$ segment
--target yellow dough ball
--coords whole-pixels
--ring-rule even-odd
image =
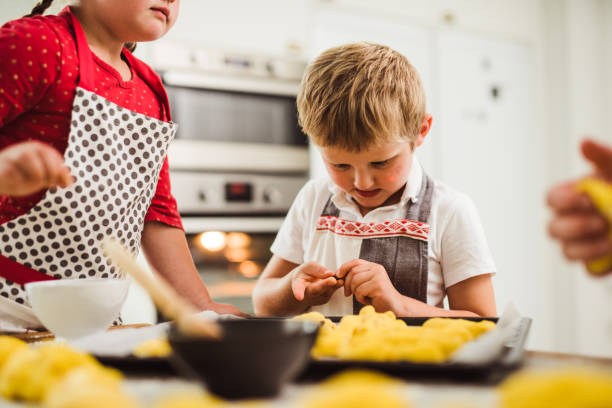
[[[122,377],[121,373],[116,370],[96,365],[87,365],[72,369],[48,391],[44,402],[46,408],[78,408],[82,407],[95,408],[134,408],[138,406],[135,401],[124,393],[121,387]]]
[[[529,408],[552,407],[558,408],[589,407],[597,408],[602,407],[612,407],[612,372],[606,372],[583,368],[566,368],[547,371],[522,371],[515,374],[502,383],[498,389],[500,396],[501,408]]]
[[[69,371],[74,368],[85,365],[98,365],[97,361],[89,355],[75,350],[65,345],[56,343],[49,343],[36,348],[28,348],[19,350],[8,359],[0,375],[0,392],[7,399],[18,399],[35,402],[41,401],[45,396],[48,390],[54,387],[57,382]]]
[[[27,343],[14,337],[10,336],[0,336],[0,371],[9,357],[9,356],[18,350],[28,347]]]
[[[309,321],[321,324],[321,330],[328,332],[335,328],[335,324],[331,320],[327,318],[322,314],[318,312],[309,312],[294,317],[293,320],[305,321]]]
[[[592,178],[588,178],[576,183],[576,190],[586,193],[591,199],[597,209],[609,223],[612,223],[612,184],[600,179]],[[607,255],[600,258],[587,262],[587,267],[589,271],[595,274],[600,274],[612,269],[612,255]],[[612,238],[612,227],[607,234]]]
[[[39,366],[43,358],[41,354],[38,350],[27,347],[15,351],[6,361],[0,373],[0,394],[7,399],[26,399],[36,393],[32,390],[31,377],[33,372],[32,368]]]
[[[49,389],[53,388],[58,381],[67,373],[74,368],[87,365],[100,365],[92,356],[71,348],[67,345],[55,343],[50,343],[39,347],[38,350],[43,357],[40,366],[33,373],[30,379],[32,387],[32,392],[27,399],[31,401],[38,401],[43,399]]]
[[[362,316],[375,315],[376,313],[375,308],[371,305],[367,305],[360,309],[359,315]]]
[[[358,315],[345,315],[334,328],[320,331],[311,353],[314,358],[336,358],[348,360],[393,361],[409,361],[427,363],[438,363],[446,361],[450,355],[467,342],[496,327],[495,323],[485,320],[477,322],[464,319],[436,318],[429,319],[421,326],[409,326],[392,312],[377,313],[372,306],[364,306]],[[326,319],[320,313],[312,312],[297,317],[305,320],[322,321]]]
[[[151,339],[140,344],[133,350],[132,354],[140,358],[158,357],[160,358],[169,356],[173,352],[170,345],[166,338],[158,338],[156,339]]]
[[[341,373],[314,387],[302,397],[298,406],[305,408],[357,408],[366,407],[407,408],[411,406],[408,402],[403,399],[399,392],[398,381],[377,373],[358,370]]]

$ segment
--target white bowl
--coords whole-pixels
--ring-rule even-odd
[[[61,280],[44,281],[29,283],[24,286],[34,313],[43,325],[56,336],[66,339],[75,339],[106,330],[118,316],[128,293],[129,281],[117,279],[59,279]]]

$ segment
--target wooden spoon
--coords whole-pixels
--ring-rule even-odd
[[[221,327],[215,322],[208,321],[194,316],[199,311],[184,299],[162,278],[153,270],[149,273],[138,264],[132,254],[113,238],[107,238],[102,241],[101,246],[106,256],[118,265],[122,272],[130,274],[149,294],[154,302],[165,317],[175,320],[178,328],[181,332],[190,336],[221,338]]]

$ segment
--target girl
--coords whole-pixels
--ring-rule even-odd
[[[0,30],[0,163],[0,303],[0,323],[9,321],[27,301],[22,287],[27,282],[62,278],[116,277],[118,273],[101,254],[99,243],[106,236],[116,237],[134,252],[141,246],[150,264],[164,276],[175,289],[200,309],[210,309],[220,313],[242,314],[232,306],[213,303],[193,264],[170,187],[166,152],[177,127],[171,121],[167,98],[159,77],[145,64],[128,51],[129,43],[154,40],[165,34],[176,21],[180,0],[84,0],[54,16],[40,16],[54,0],[43,0],[24,18],[7,23]]]

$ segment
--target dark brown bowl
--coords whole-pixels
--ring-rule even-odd
[[[319,325],[314,323],[280,319],[243,319],[222,321],[223,338],[219,340],[189,337],[182,334],[174,328],[169,333],[168,338],[174,352],[171,361],[178,371],[203,381],[210,392],[222,397],[232,399],[237,398],[270,397],[278,394],[283,384],[295,378],[301,371],[309,360],[309,353],[318,333]]]

